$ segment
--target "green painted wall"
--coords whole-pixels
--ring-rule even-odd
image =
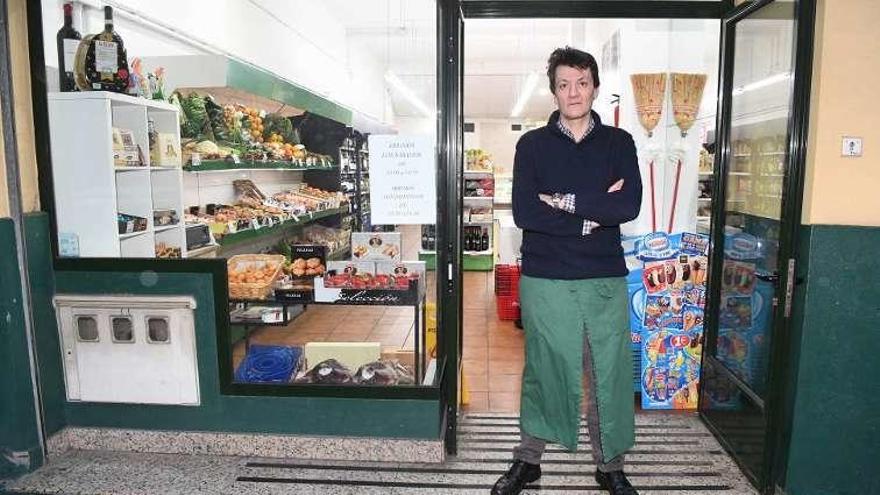
[[[64,412],[65,393],[59,340],[52,298],[55,284],[49,235],[49,216],[43,212],[25,215],[25,240],[27,249],[34,323],[34,333],[37,346],[37,356],[42,396],[44,416],[44,426],[48,436],[60,430],[65,425]]]
[[[414,438],[439,438],[439,407],[435,401],[286,397],[266,397],[222,396],[220,390],[212,279],[210,274],[164,273],[142,277],[142,273],[58,272],[56,276],[57,293],[107,293],[192,295],[197,303],[195,317],[200,388],[202,405],[197,407],[125,405],[86,403],[68,403],[65,408],[66,421],[69,425],[153,429],[284,433],[326,435],[380,436]]]
[[[820,495],[880,493],[880,476],[876,475],[880,454],[880,396],[877,385],[880,374],[880,286],[875,278],[880,272],[880,228],[817,225],[803,227],[800,256],[803,260],[799,272],[804,280],[793,321],[793,341],[796,347],[791,357],[797,362],[796,389],[791,409],[792,419],[785,491],[790,495]]]
[[[17,258],[16,241],[13,222],[9,218],[0,219],[0,250],[6,254],[0,262],[0,420],[0,479],[17,475],[42,464],[36,416],[36,408],[31,381],[24,313],[22,305],[22,289]],[[24,465],[11,462],[6,459],[13,452],[27,452],[30,456],[30,462]]]

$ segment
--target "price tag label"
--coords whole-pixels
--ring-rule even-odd
[[[235,154],[234,154],[232,155],[231,155],[233,163],[236,164],[236,165],[241,164],[241,160],[239,156]]]
[[[191,165],[194,166],[200,166],[201,164],[201,158],[199,153],[193,153],[191,156]]]
[[[237,227],[237,223],[234,221],[229,221],[227,224],[227,228],[229,233],[235,233],[238,231]]]
[[[262,227],[257,219],[252,219],[251,222],[251,226],[254,230],[258,230]]]
[[[97,72],[104,73],[116,73],[118,69],[118,56],[117,43],[110,41],[95,41],[95,68]]]

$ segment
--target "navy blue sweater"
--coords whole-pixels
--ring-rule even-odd
[[[624,276],[628,273],[623,256],[619,225],[637,218],[642,201],[642,185],[634,141],[629,133],[620,129],[603,125],[594,111],[595,127],[586,138],[576,143],[557,128],[558,111],[552,114],[547,125],[524,134],[517,143],[513,179],[513,214],[517,226],[523,230],[522,251],[522,273],[528,276],[553,279],[581,279]],[[574,214],[551,207],[538,198],[539,193],[574,193],[576,197]],[[600,223],[589,235],[583,235],[583,223],[585,219]],[[623,190],[611,193],[606,191],[620,179],[624,179]]]

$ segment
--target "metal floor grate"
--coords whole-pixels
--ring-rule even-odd
[[[473,414],[462,417],[460,424],[459,454],[442,465],[360,465],[352,463],[317,466],[313,463],[293,462],[248,462],[235,483],[264,487],[285,485],[298,487],[296,493],[363,493],[486,494],[496,479],[507,469],[512,449],[519,439],[518,417],[487,414]],[[702,494],[757,494],[711,435],[693,415],[655,414],[638,415],[636,447],[627,455],[627,474],[642,495],[679,493]],[[583,449],[572,454],[559,447],[549,447],[542,463],[543,475],[539,483],[528,487],[523,493],[546,494],[561,493],[602,494],[592,477],[595,467],[590,454],[586,427],[581,432]]]

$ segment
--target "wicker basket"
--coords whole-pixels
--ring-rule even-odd
[[[257,268],[261,268],[268,265],[274,268],[272,276],[266,281],[259,283],[251,283],[229,282],[229,297],[232,299],[251,299],[253,300],[264,299],[272,292],[273,283],[278,277],[286,258],[282,255],[268,255],[247,254],[243,255],[237,255],[228,259],[227,264],[227,270],[229,274],[251,266]]]

